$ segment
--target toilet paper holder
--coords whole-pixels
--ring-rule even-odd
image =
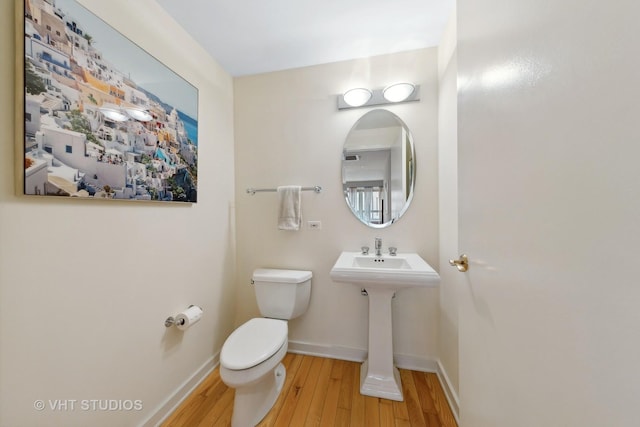
[[[170,327],[174,325],[178,326],[179,325],[183,325],[185,320],[181,319],[177,321],[176,320],[174,316],[170,316],[165,320],[164,324],[166,328]],[[192,304],[187,307],[188,308],[190,308],[196,306]]]

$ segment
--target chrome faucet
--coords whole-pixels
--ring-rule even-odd
[[[375,250],[375,255],[377,256],[381,256],[382,254],[381,250],[382,248],[382,239],[380,238],[375,238],[375,246],[374,244]]]

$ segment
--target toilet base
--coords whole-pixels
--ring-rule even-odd
[[[250,386],[236,388],[232,418],[231,423],[231,427],[252,427],[256,425],[264,418],[274,405],[283,387],[286,376],[286,371],[284,366],[281,362],[273,371],[258,382]]]

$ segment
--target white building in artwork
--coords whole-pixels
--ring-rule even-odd
[[[125,83],[122,88],[125,94],[125,101],[143,109],[148,109],[150,104],[148,97],[145,93],[127,84],[125,79]]]
[[[192,165],[196,164],[197,160],[197,153],[196,148],[194,145],[190,144],[181,144],[180,149],[180,153],[181,155],[188,164]]]
[[[27,156],[26,158],[32,164],[28,167],[25,167],[24,186],[25,194],[34,195],[42,195],[46,194],[46,186],[48,182],[48,162],[43,158],[38,159]]]
[[[112,163],[101,161],[96,157],[88,155],[86,147],[86,136],[81,133],[69,130],[56,128],[47,125],[43,125],[37,135],[36,140],[43,151],[50,154],[62,163],[83,173],[85,182],[90,183],[99,183],[103,186],[108,185],[113,188],[122,188],[126,186],[127,166],[125,162],[117,162]]]
[[[25,55],[40,63],[42,67],[50,71],[64,76],[70,78],[72,78],[70,57],[61,51],[43,41],[37,33],[30,36],[25,34]]]
[[[41,97],[35,97],[31,95],[27,94],[25,98],[25,131],[27,136],[35,136],[36,132],[39,130],[41,125],[40,120],[41,115],[40,108],[42,101]]]

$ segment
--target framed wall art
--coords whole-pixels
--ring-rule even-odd
[[[195,87],[91,12],[74,0],[24,0],[24,102],[23,191],[24,195],[121,200],[151,200],[165,202],[196,202],[198,175],[198,92]]]

